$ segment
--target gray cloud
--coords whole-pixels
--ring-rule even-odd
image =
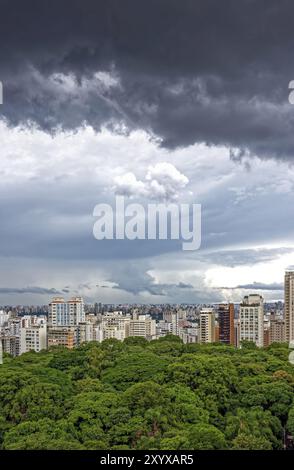
[[[268,291],[273,292],[277,291],[281,293],[282,292],[284,291],[284,284],[282,283],[272,283],[268,284],[260,282],[256,282],[254,281],[253,283],[245,284],[241,284],[234,287],[224,287],[226,286],[218,287],[215,289],[223,291],[227,290],[230,291],[239,290],[241,289],[247,291],[245,290],[256,291]]]
[[[39,294],[43,295],[44,294],[53,295],[57,295],[62,294],[62,292],[53,288],[47,288],[35,286],[31,286],[33,287],[25,287],[21,288],[15,287],[0,287],[0,294]]]
[[[123,124],[128,128],[143,128],[160,137],[166,147],[185,146],[199,141],[230,146],[233,158],[241,158],[243,154],[292,159],[294,148],[293,130],[294,110],[288,102],[288,83],[294,76],[294,68],[291,60],[294,43],[292,19],[294,4],[288,0],[255,0],[240,2],[229,1],[225,8],[218,0],[185,1],[180,3],[176,0],[151,0],[139,3],[134,0],[125,0],[123,8],[117,0],[93,0],[56,2],[11,0],[1,2],[0,43],[5,45],[0,52],[0,68],[5,90],[5,102],[0,111],[13,124],[30,120],[51,131],[56,126],[75,128],[85,121],[90,122],[97,130],[103,125]]]
[[[143,294],[150,296],[156,302],[164,301],[165,302],[190,302],[192,303],[203,302],[201,303],[222,301],[222,295],[213,289],[205,285],[201,276],[195,276],[195,283],[196,287],[189,283],[180,282],[176,283],[170,282],[160,282],[156,281],[155,277],[147,272],[148,264],[135,262],[136,263],[129,263],[128,266],[116,266],[111,269],[111,273],[108,281],[114,284],[112,289],[125,291],[135,296],[141,295],[141,299],[145,299]]]
[[[283,247],[279,248],[271,248],[249,249],[223,250],[200,253],[198,258],[202,260],[213,264],[217,264],[230,267],[242,266],[249,265],[253,266],[257,263],[263,263],[272,261],[276,259],[280,256],[293,252],[293,247]]]
[[[235,288],[237,288],[249,290],[259,290],[278,291],[283,291],[284,287],[285,286],[281,283],[277,283],[267,284],[259,282],[254,282],[251,284],[240,285]]]
[[[129,264],[128,266],[123,266],[119,267],[111,273],[111,278],[107,281],[115,284],[112,288],[126,291],[135,295],[146,292],[153,296],[166,296],[166,292],[165,290],[167,286],[164,284],[156,284],[154,278],[143,269],[141,265],[137,266],[133,264]]]

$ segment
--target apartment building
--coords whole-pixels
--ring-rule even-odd
[[[263,347],[264,343],[264,314],[263,299],[261,295],[255,294],[251,294],[244,297],[243,301],[240,305],[239,318],[240,316],[240,342],[244,341],[244,340],[253,342],[259,347]]]
[[[199,341],[201,344],[206,343],[211,343],[215,342],[215,313],[213,309],[207,308],[202,308],[200,312],[200,324],[199,337]]]

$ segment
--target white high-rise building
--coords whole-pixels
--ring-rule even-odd
[[[126,338],[126,333],[125,328],[122,328],[117,325],[108,325],[110,326],[97,327],[95,331],[95,339],[99,342],[101,342],[107,339],[116,339],[122,341]]]
[[[179,331],[179,313],[177,312],[172,312],[171,315],[172,333],[174,335],[178,335]]]
[[[93,341],[94,337],[93,332],[94,332],[94,328],[92,323],[88,322],[80,322],[77,328],[77,341],[79,345],[85,342],[88,342]]]
[[[172,334],[173,328],[173,324],[164,320],[159,320],[156,324],[156,337],[158,338],[166,336],[168,334]]]
[[[33,324],[30,326],[25,326],[21,328],[20,345],[20,354],[33,350],[39,352],[42,350],[47,349],[47,326],[45,322],[41,322],[37,324]]]
[[[6,323],[7,325],[7,323],[9,319],[9,314],[6,312],[2,310],[0,310],[0,327],[3,327]]]
[[[144,337],[147,339],[155,339],[156,337],[156,321],[147,315],[137,315],[139,316],[135,319],[130,320],[129,329],[129,336],[139,336]]]
[[[74,297],[66,302],[62,297],[54,297],[49,306],[49,324],[53,326],[75,326],[81,323],[85,322],[85,317],[84,302],[82,297]]]
[[[20,336],[21,323],[21,319],[19,318],[13,318],[8,320],[8,325],[9,331],[11,335]]]
[[[199,338],[199,342],[203,344],[204,343],[213,343],[215,340],[215,313],[213,309],[209,308],[202,308],[200,312],[200,319]]]
[[[19,356],[20,352],[20,336],[10,335],[12,334],[8,334],[0,336],[0,344],[1,342],[3,352],[7,353],[13,356],[14,357]]]
[[[250,341],[255,343],[259,347],[263,347],[264,343],[264,313],[263,300],[262,296],[255,294],[251,294],[244,297],[243,301],[240,305],[240,343],[244,340]]]
[[[294,341],[294,270],[286,271],[284,281],[284,309],[285,331],[285,341],[289,343],[290,341]]]
[[[101,343],[103,340],[112,338],[123,341],[129,334],[130,316],[125,316],[120,312],[114,312],[112,313],[107,313],[103,315],[101,321],[98,326],[94,328],[94,334],[93,339]]]

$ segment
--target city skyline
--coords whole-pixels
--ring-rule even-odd
[[[141,337],[148,341],[157,340],[171,334],[179,337],[184,344],[195,343],[200,344],[217,343],[242,349],[245,343],[251,342],[260,348],[270,346],[273,342],[294,344],[294,313],[292,288],[294,280],[294,272],[285,272],[285,304],[273,303],[265,304],[262,296],[254,293],[245,296],[239,304],[225,303],[210,306],[204,305],[172,305],[164,304],[158,307],[129,305],[124,307],[114,306],[110,307],[101,303],[87,306],[82,297],[65,298],[60,296],[52,298],[45,309],[32,309],[6,308],[0,311],[0,356],[3,351],[15,357],[32,350],[38,352],[60,346],[70,349],[76,348],[87,342],[101,342],[111,339],[123,341],[129,337]]]
[[[15,357],[31,350],[38,352],[44,349],[50,349],[54,346],[62,346],[72,350],[86,342],[102,342],[108,339],[123,341],[128,337],[139,336],[149,341],[155,340],[170,334],[180,337],[184,344],[195,343],[201,344],[216,343],[242,348],[245,341],[254,343],[259,348],[267,347],[276,342],[289,344],[289,348],[294,342],[294,270],[287,270],[284,276],[284,301],[266,303],[262,295],[252,291],[243,297],[242,301],[237,304],[232,302],[223,302],[210,305],[196,304],[182,304],[141,305],[131,304],[123,306],[113,305],[105,305],[101,302],[90,305],[85,304],[83,297],[76,295],[65,300],[64,295],[54,296],[46,306],[38,307],[4,307],[0,312],[0,356],[3,351]]]

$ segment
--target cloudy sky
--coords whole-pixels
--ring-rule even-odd
[[[4,102],[0,107],[0,305],[46,303],[58,292],[67,296],[79,293],[89,302],[217,302],[223,300],[239,301],[245,293],[258,291],[268,300],[283,299],[283,272],[294,263],[294,106],[289,103],[289,82],[294,79],[294,6],[291,0],[147,0],[65,0],[61,2],[40,0],[0,0],[0,77],[4,91]],[[115,194],[124,194],[130,201],[143,203],[169,201],[196,203],[202,205],[202,244],[198,251],[183,251],[180,241],[109,240],[97,241],[93,235],[93,209],[98,202],[114,204]]]

